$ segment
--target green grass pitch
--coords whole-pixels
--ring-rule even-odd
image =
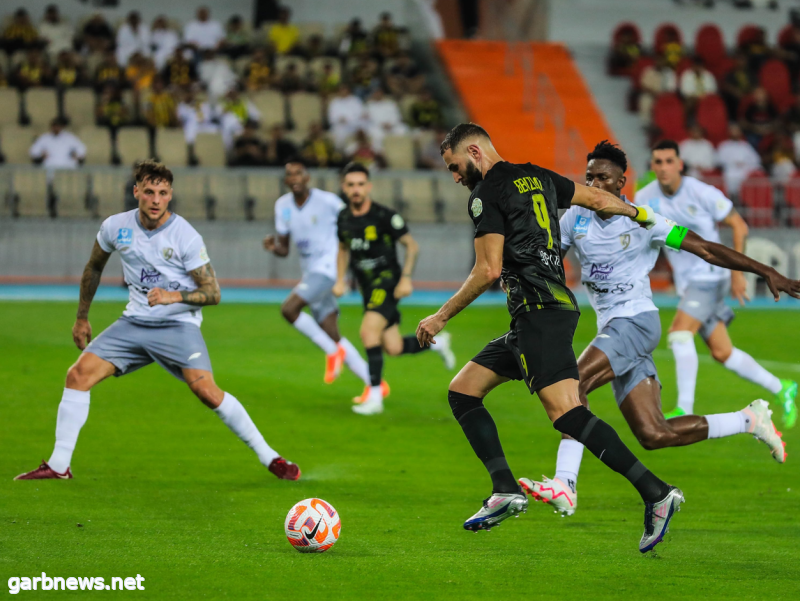
[[[490,492],[490,481],[450,413],[445,396],[450,376],[433,353],[387,359],[385,374],[393,389],[383,415],[369,418],[352,414],[349,401],[362,387],[349,372],[331,387],[322,383],[324,357],[313,345],[281,320],[276,306],[228,305],[207,309],[203,326],[219,385],[241,399],[271,445],[304,470],[300,482],[277,481],[233,434],[181,384],[155,365],[98,386],[73,460],[74,481],[12,482],[12,478],[49,457],[65,371],[78,355],[69,335],[76,306],[71,303],[5,303],[0,303],[0,480],[0,580],[28,576],[145,576],[145,590],[127,595],[152,599],[489,599],[493,598],[610,599],[631,598],[797,599],[800,579],[800,462],[800,428],[784,433],[790,458],[784,466],[773,462],[766,447],[745,435],[648,453],[636,443],[616,407],[609,387],[592,395],[592,409],[613,426],[650,469],[685,491],[687,501],[655,557],[638,554],[644,508],[632,487],[586,452],[579,482],[580,507],[573,518],[558,518],[544,505],[531,502],[528,513],[488,533],[467,533],[461,526]],[[487,404],[497,421],[509,462],[516,476],[552,475],[559,438],[536,398],[531,398],[522,383],[509,383],[488,396]],[[800,313],[746,310],[730,328],[735,342],[783,377],[799,377],[797,335]],[[302,555],[293,550],[282,532],[285,515],[294,502],[313,495],[331,502],[342,517],[342,535],[336,546],[322,555]],[[696,410],[703,413],[737,410],[766,393],[713,363],[698,341],[701,357]],[[460,365],[508,326],[507,312],[499,307],[469,309],[449,325]],[[663,341],[657,357],[668,407],[675,401],[674,365]],[[120,315],[121,304],[96,304],[90,317],[96,334]],[[595,334],[594,313],[586,309],[574,342],[579,353]],[[343,332],[356,342],[360,312],[348,306],[341,319]],[[429,309],[405,309],[403,330],[410,334]],[[19,599],[98,593],[21,591]],[[661,312],[665,327],[673,312]]]

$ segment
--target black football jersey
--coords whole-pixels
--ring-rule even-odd
[[[507,306],[512,317],[536,309],[557,309],[579,311],[573,293],[567,288],[560,252],[560,232],[558,208],[569,208],[575,189],[575,183],[552,171],[530,164],[514,164],[507,162],[499,162],[493,166],[474,189],[470,197],[468,210],[475,226],[475,238],[488,233],[504,234],[502,278],[507,286]]]
[[[354,216],[349,206],[342,210],[338,218],[338,239],[350,248],[350,265],[362,289],[369,288],[372,282],[378,279],[400,279],[401,267],[398,261],[395,242],[409,231],[403,217],[396,212],[373,201],[368,212],[358,217]]]

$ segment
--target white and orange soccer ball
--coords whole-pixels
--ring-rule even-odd
[[[316,498],[310,498],[299,502],[290,509],[285,521],[285,531],[288,540],[297,551],[304,553],[321,553],[332,547],[339,538],[341,527],[341,522],[337,511],[326,501]]]

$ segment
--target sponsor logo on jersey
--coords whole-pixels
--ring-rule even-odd
[[[285,223],[288,225],[291,219],[291,209],[289,208],[284,208],[282,212],[282,217]]]
[[[162,251],[162,255],[164,259],[168,261],[173,256],[174,252],[173,248],[163,248]]]
[[[128,245],[132,244],[133,232],[132,228],[119,228],[117,238],[117,245]]]
[[[405,224],[403,219],[401,215],[395,213],[391,219],[391,223],[392,227],[398,230],[403,228]]]
[[[590,221],[589,217],[578,215],[573,227],[573,235],[576,239],[584,237],[587,235]]]
[[[472,217],[475,218],[482,214],[482,202],[480,198],[475,198],[472,202],[471,207]]]
[[[202,260],[207,261],[205,262],[209,261],[209,257],[205,246],[203,246],[200,251],[199,255],[201,259]]]
[[[188,361],[191,361],[200,357],[201,357],[202,353],[198,352],[197,352],[195,353],[194,353],[188,357]]]
[[[614,269],[613,265],[609,264],[592,264],[590,272],[590,276],[600,280],[605,280],[609,278],[612,273]]]
[[[697,207],[693,205],[688,205],[687,207],[687,211],[690,215],[695,216],[697,212]]]
[[[142,268],[140,278],[140,282],[143,284],[157,284],[161,277],[161,274],[154,268],[149,269],[147,268]]]
[[[628,248],[630,244],[631,238],[630,234],[622,234],[624,235],[620,235],[620,242],[624,250]]]
[[[176,291],[180,289],[180,282],[176,281],[170,281],[167,287],[171,290]]]

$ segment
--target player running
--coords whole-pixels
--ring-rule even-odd
[[[338,255],[338,276],[333,291],[336,296],[342,296],[346,291],[345,277],[349,266],[354,272],[363,298],[364,312],[360,330],[361,339],[366,351],[371,383],[360,398],[354,399],[353,411],[362,415],[373,415],[383,412],[383,400],[389,393],[389,387],[382,379],[384,349],[390,355],[414,354],[425,350],[413,335],[403,337],[399,330],[401,315],[398,308],[400,299],[409,296],[413,291],[411,278],[418,254],[418,247],[401,215],[392,210],[373,201],[370,197],[372,186],[367,168],[357,163],[351,163],[343,169],[342,188],[350,204],[339,214],[338,225],[339,250]],[[435,349],[441,356],[447,369],[455,368],[455,357],[451,349],[449,334],[443,333],[437,337],[438,345]],[[397,242],[405,247],[405,261],[401,268],[397,258]]]
[[[743,305],[746,297],[746,281],[741,271],[729,271],[710,264],[691,254],[668,252],[667,256],[672,267],[677,290],[681,299],[668,335],[669,344],[675,357],[678,392],[678,406],[666,414],[667,418],[693,414],[698,359],[693,336],[699,332],[715,360],[740,376],[769,390],[783,409],[783,423],[788,429],[795,425],[798,412],[795,402],[799,386],[795,381],[778,379],[743,351],[733,346],[726,327],[734,317],[733,310],[724,303],[728,292]],[[679,155],[679,147],[674,141],[664,140],[653,146],[650,165],[658,178],[637,192],[635,199],[636,205],[648,205],[667,218],[693,231],[706,240],[719,243],[718,221],[733,229],[733,248],[743,254],[748,230],[747,225],[721,191],[692,177],[681,175],[684,165]]]
[[[305,163],[299,158],[292,158],[285,166],[285,184],[291,191],[278,199],[275,205],[275,228],[278,236],[270,235],[263,240],[264,249],[279,257],[288,257],[292,238],[299,251],[303,277],[281,306],[281,313],[285,319],[327,354],[324,382],[330,384],[340,376],[343,361],[368,386],[370,382],[368,366],[351,342],[341,335],[338,328],[338,304],[332,292],[336,277],[338,247],[337,232],[337,218],[345,204],[336,194],[309,187],[310,178]],[[312,315],[302,311],[308,306]]]
[[[622,442],[614,430],[580,403],[578,382],[579,374],[571,342],[580,316],[574,296],[566,286],[558,243],[560,239],[558,209],[578,205],[606,216],[621,215],[652,228],[658,220],[650,207],[635,207],[602,190],[579,185],[555,173],[531,164],[510,164],[500,157],[483,127],[467,122],[450,131],[441,145],[442,156],[455,181],[470,188],[469,211],[475,226],[475,266],[462,287],[437,313],[423,320],[416,331],[421,345],[437,342],[432,338],[455,316],[501,277],[508,294],[507,306],[512,319],[510,332],[490,342],[451,382],[447,400],[473,449],[490,474],[494,489],[479,511],[463,524],[466,530],[488,529],[528,508],[527,497],[509,469],[495,424],[482,400],[491,390],[511,379],[524,381],[532,394],[536,392],[556,430],[581,442],[607,466],[627,478],[645,501],[645,530],[639,544],[640,552],[647,552],[661,541],[673,515],[683,501],[683,493],[652,474]]]
[[[162,164],[145,160],[134,168],[134,193],[139,205],[137,209],[111,216],[103,222],[81,280],[79,309],[72,333],[74,342],[83,352],[67,373],[66,384],[58,410],[55,448],[50,458],[33,471],[16,476],[16,480],[69,479],[73,477],[70,465],[79,434],[88,417],[91,389],[105,378],[128,374],[155,361],[175,377],[186,382],[193,393],[219,416],[230,429],[255,452],[262,464],[280,479],[297,480],[302,475],[298,466],[285,460],[268,445],[243,406],[236,398],[216,386],[206,345],[200,330],[203,306],[219,304],[220,290],[202,238],[187,221],[168,210],[173,193],[173,173]],[[108,258],[115,250],[119,252],[129,293],[129,302],[122,316],[93,340],[88,314]]]
[[[785,461],[784,443],[770,420],[771,413],[765,400],[757,400],[738,412],[703,416],[688,415],[665,420],[661,410],[660,385],[652,355],[660,340],[661,327],[657,309],[653,302],[648,275],[655,264],[661,248],[685,251],[717,266],[756,273],[765,279],[777,302],[781,291],[796,297],[800,294],[800,281],[790,281],[774,270],[720,244],[708,241],[658,214],[656,226],[649,230],[621,217],[603,218],[584,208],[573,206],[560,219],[562,256],[573,246],[581,266],[581,278],[597,316],[598,335],[578,358],[580,400],[587,407],[589,393],[611,382],[617,404],[635,436],[644,448],[650,450],[691,444],[708,439],[748,433],[767,444],[778,463]],[[519,480],[524,489],[536,499],[552,504],[556,511],[571,516],[577,507],[576,483],[584,446],[564,434],[558,452],[555,478],[539,482],[523,478]],[[586,185],[602,189],[619,197],[626,183],[627,160],[624,151],[604,140],[587,157]]]

